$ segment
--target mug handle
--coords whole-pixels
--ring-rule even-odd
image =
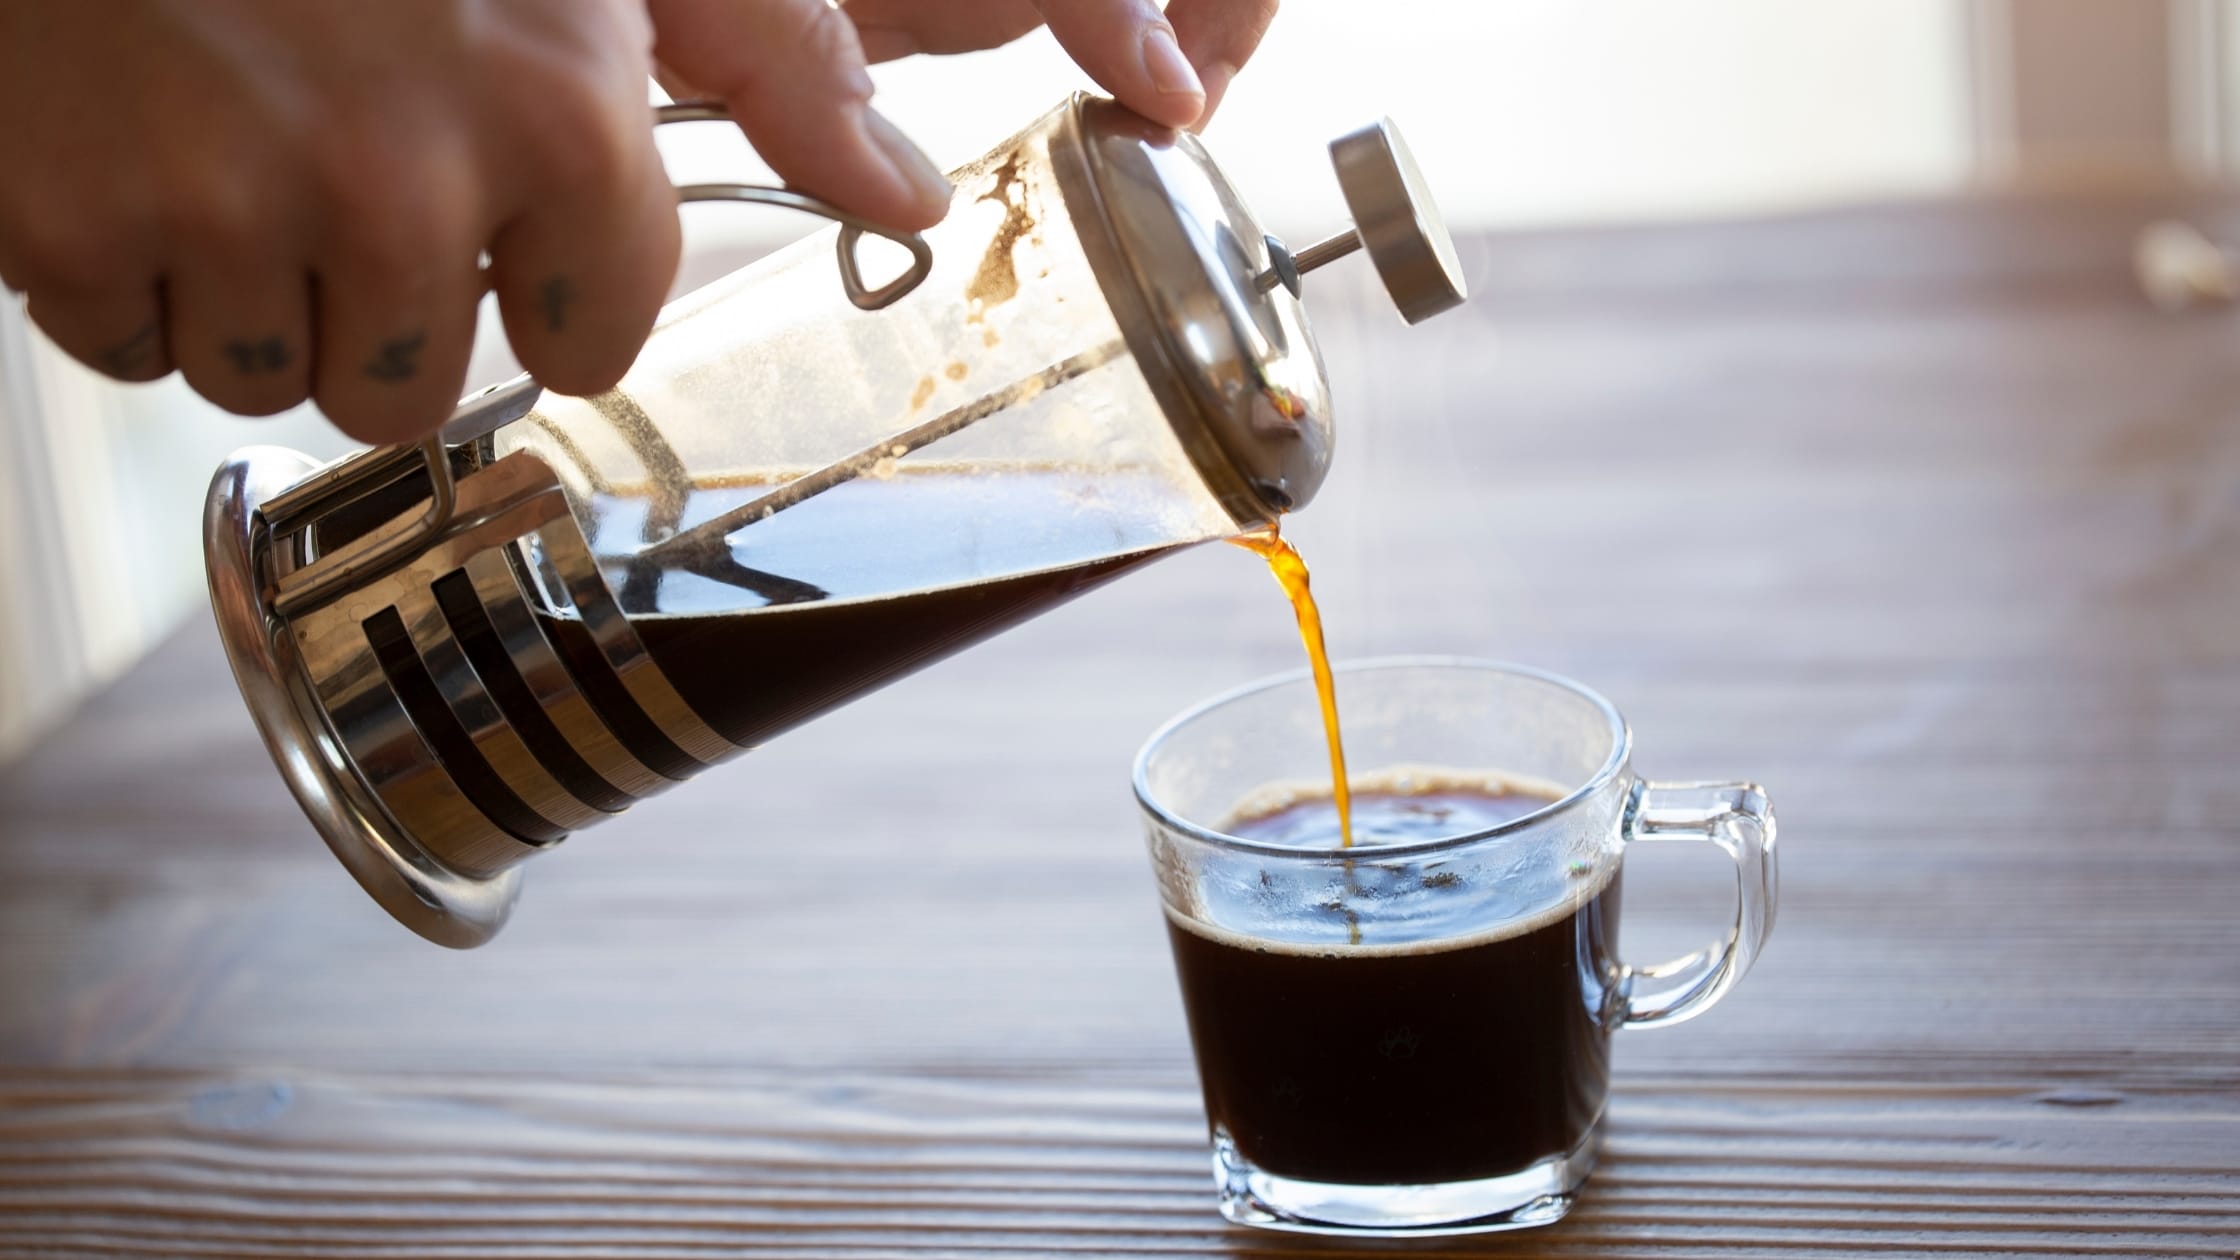
[[[1737,903],[1734,922],[1724,937],[1688,955],[1652,966],[1623,968],[1625,999],[1619,1027],[1641,1028],[1671,1025],[1698,1015],[1724,996],[1745,973],[1759,954],[1774,922],[1778,891],[1775,816],[1764,789],[1749,783],[1642,783],[1634,787],[1624,822],[1623,839],[1627,843],[1708,841],[1726,852],[1737,868]]]

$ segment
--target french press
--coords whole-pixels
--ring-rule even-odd
[[[896,234],[787,189],[689,185],[679,198],[779,204],[836,219],[836,225],[671,305],[620,386],[591,399],[552,396],[526,376],[470,397],[434,439],[361,452],[320,468],[296,452],[261,446],[238,451],[215,474],[204,523],[212,602],[238,684],[283,777],[330,848],[389,913],[430,940],[459,948],[483,943],[504,925],[527,857],[801,721],[1171,550],[1265,524],[1313,498],[1333,443],[1327,381],[1299,299],[1302,272],[1363,247],[1409,323],[1462,302],[1461,268],[1411,157],[1388,121],[1330,145],[1354,228],[1294,255],[1262,230],[1195,137],[1154,126],[1111,102],[1077,95],[955,175],[952,212],[925,235]],[[865,278],[879,249],[908,264],[883,285]],[[658,122],[722,118],[710,106],[665,107]]]

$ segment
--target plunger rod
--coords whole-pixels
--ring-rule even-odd
[[[1358,231],[1350,227],[1294,253],[1294,262],[1301,273],[1309,272],[1354,252],[1362,247],[1363,241]]]
[[[1350,227],[1294,253],[1289,252],[1273,237],[1267,238],[1273,264],[1254,278],[1254,285],[1259,292],[1269,292],[1281,284],[1297,295],[1299,275],[1354,252],[1362,247],[1363,241],[1357,228]]]

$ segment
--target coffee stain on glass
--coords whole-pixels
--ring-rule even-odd
[[[988,311],[1018,295],[1019,281],[1013,254],[1018,241],[1033,232],[1036,222],[1021,174],[1021,155],[1014,153],[994,173],[991,188],[975,200],[995,202],[1005,208],[1005,218],[996,230],[964,295],[970,308],[969,322],[983,321]]]

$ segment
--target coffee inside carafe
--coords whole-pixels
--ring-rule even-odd
[[[621,498],[611,504],[591,547],[645,649],[691,706],[728,740],[749,748],[854,697],[950,655],[1162,554],[1176,545],[1161,524],[1156,487],[1060,467],[991,467],[934,462],[835,487],[716,540],[674,550],[644,549],[639,525],[655,504]],[[689,512],[714,514],[771,489],[765,482],[693,485]],[[548,634],[565,654],[596,652],[579,621],[562,608],[540,613]],[[1034,522],[1031,538],[1019,536],[1022,522]]]

